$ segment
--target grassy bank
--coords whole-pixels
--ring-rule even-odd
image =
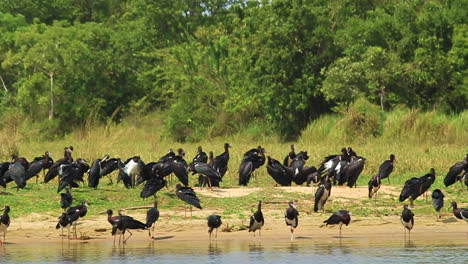
[[[352,146],[358,154],[367,158],[365,168],[357,183],[362,188],[367,185],[369,178],[376,173],[380,164],[392,153],[396,155],[397,160],[390,184],[399,192],[405,181],[412,177],[425,175],[432,166],[439,175],[431,189],[440,188],[452,199],[467,204],[466,188],[457,184],[448,188],[443,187],[443,178],[451,165],[463,159],[468,150],[468,113],[452,117],[434,113],[421,113],[417,111],[399,110],[385,115],[377,126],[367,126],[379,129],[375,135],[369,135],[366,127],[353,138],[345,130],[350,129],[350,118],[356,114],[327,116],[313,122],[304,130],[301,137],[295,142],[282,142],[275,136],[264,137],[256,133],[244,132],[229,136],[206,139],[200,142],[177,143],[161,138],[162,123],[149,116],[136,119],[128,119],[120,125],[89,125],[60,139],[44,141],[33,131],[8,130],[4,128],[0,134],[3,143],[1,147],[1,160],[8,160],[8,154],[14,151],[30,159],[43,153],[47,150],[53,152],[55,160],[61,157],[64,146],[74,145],[74,157],[85,157],[89,162],[108,153],[113,157],[125,158],[139,154],[145,162],[154,161],[166,153],[169,148],[182,148],[186,151],[188,160],[195,156],[197,146],[201,145],[207,152],[211,150],[217,155],[223,151],[223,143],[228,142],[232,145],[229,171],[222,184],[223,188],[237,188],[237,170],[244,152],[260,144],[266,148],[268,155],[281,161],[288,152],[290,143],[295,143],[299,150],[307,150],[310,156],[307,165],[318,166],[324,156],[338,152],[342,146]],[[218,198],[201,195],[202,205],[206,208],[214,208],[227,217],[243,218],[248,219],[250,210],[257,200],[272,201],[270,208],[284,208],[283,202],[290,200],[298,200],[310,212],[312,208],[312,192],[287,192],[273,187],[275,184],[263,166],[256,173],[256,177],[247,188],[260,187],[256,191],[243,196]],[[13,207],[12,216],[18,216],[33,213],[41,213],[58,216],[60,214],[59,203],[60,196],[56,193],[56,182],[35,184],[33,178],[28,184],[28,189],[17,191],[11,188],[4,190],[7,195],[0,195],[0,204],[8,204]],[[77,201],[87,199],[92,207],[91,215],[99,214],[109,208],[113,209],[152,204],[150,199],[145,201],[138,197],[142,186],[132,189],[125,189],[122,184],[109,185],[106,178],[95,191],[85,186],[73,191]],[[347,208],[360,215],[382,214],[398,214],[402,211],[397,195],[392,194],[378,201],[378,206],[364,196],[358,199],[337,199],[327,210]],[[173,184],[167,189],[163,189],[158,196],[162,209],[182,208],[184,204],[175,197]],[[431,204],[420,198],[416,202],[416,213],[432,214]],[[191,176],[191,182],[196,182],[196,176]]]

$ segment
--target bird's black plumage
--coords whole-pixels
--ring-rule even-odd
[[[207,224],[209,229],[208,230],[209,236],[210,234],[210,240],[211,238],[212,232],[215,228],[217,230],[221,225],[222,223],[221,216],[217,215],[209,215],[207,219]],[[215,236],[216,238],[217,236],[217,231]]]
[[[173,172],[179,180],[184,186],[188,186],[189,184],[189,177],[188,175],[189,167],[187,163],[184,158],[185,152],[184,153],[182,149],[179,149],[178,153],[180,153],[174,158],[173,163]]]
[[[362,171],[364,167],[365,162],[365,158],[361,157],[354,157],[354,155],[351,162],[346,169],[345,173],[345,177],[347,180],[347,184],[350,188],[357,185],[356,184],[357,180]]]
[[[292,180],[291,173],[288,173],[288,168],[282,165],[279,161],[268,156],[267,159],[267,171],[269,175],[273,178],[276,183],[282,186],[291,186]]]
[[[466,156],[464,160],[456,163],[452,166],[450,167],[449,171],[444,179],[444,185],[447,187],[453,184],[458,180],[459,180],[459,176],[462,172],[464,169],[466,173],[467,171],[468,173],[468,154],[466,154]]]
[[[291,144],[290,149],[291,147],[291,151],[285,157],[282,165],[288,167],[290,167],[293,161],[296,156],[295,149],[296,151],[296,148],[294,144]]]
[[[249,226],[249,232],[254,232],[254,237],[257,230],[259,230],[259,233],[264,224],[264,219],[263,214],[261,210],[262,201],[260,201],[258,202],[257,211],[251,216]]]
[[[66,188],[66,191],[67,192],[59,194],[61,195],[60,205],[62,209],[66,209],[71,206],[73,202],[73,198],[69,188]]]
[[[339,225],[340,235],[341,238],[341,229],[343,224],[347,225],[346,226],[350,223],[351,219],[351,214],[349,211],[345,210],[339,210],[331,215],[328,219],[324,221],[325,225],[323,225],[320,227],[331,225]]]
[[[193,158],[192,162],[198,162],[207,163],[208,161],[208,155],[203,150],[201,146],[200,145],[197,149],[197,155]]]
[[[379,176],[379,174],[376,174],[369,180],[368,185],[368,198],[373,198],[376,194],[379,189],[380,189],[381,183],[381,179]]]
[[[35,176],[42,170],[49,169],[52,165],[54,163],[52,157],[51,159],[50,154],[48,151],[41,157],[36,157],[33,162],[30,163],[26,171],[25,181],[26,179],[26,181]]]
[[[420,195],[425,193],[426,192],[426,190],[427,192],[434,182],[436,178],[436,173],[434,168],[432,168],[431,167],[430,172],[419,178],[421,182],[421,186]]]
[[[391,154],[389,160],[384,161],[380,166],[379,169],[379,174],[378,172],[380,179],[390,178],[389,177],[392,172],[394,168],[395,155],[393,154]]]
[[[96,159],[92,164],[88,172],[88,187],[96,189],[99,183],[102,173],[103,164],[106,160],[110,158],[109,155],[105,155],[103,159]]]
[[[409,209],[408,205],[404,205],[402,213],[400,218],[401,222],[405,229],[405,230],[408,229],[410,233],[414,225],[414,213]]]
[[[167,186],[167,182],[164,178],[156,177],[158,176],[153,176],[152,178],[147,181],[146,182],[140,194],[141,199],[142,198],[146,198],[152,195],[154,195],[160,190],[164,187]]]
[[[230,157],[229,150],[230,146],[231,147],[229,143],[225,143],[224,146],[224,152],[214,158],[213,166],[220,174],[222,179],[226,173],[228,169],[228,165]]]
[[[157,201],[155,201],[154,204],[154,206],[147,211],[146,220],[146,226],[149,230],[149,236],[152,238],[154,238],[154,226],[155,222],[159,219],[160,213],[157,207],[158,205]],[[152,236],[151,231],[153,231],[153,235]]]
[[[60,166],[66,164],[71,164],[73,161],[72,155],[73,149],[72,147],[65,147],[64,150],[64,158],[60,159],[51,165],[45,177],[44,182],[46,183],[50,181],[55,178],[59,173]]]
[[[299,213],[295,206],[294,202],[290,201],[289,203],[289,207],[286,209],[285,214],[285,221],[287,226],[290,226],[291,234],[291,241],[293,238],[293,233],[295,228],[297,228],[298,224]]]
[[[13,181],[17,184],[17,188],[24,188],[26,185],[26,169],[27,169],[21,161],[16,161],[11,163],[10,162],[9,168],[5,173],[3,177],[5,181],[6,182]]]
[[[134,187],[136,183],[136,176],[140,174],[143,169],[145,165],[144,163],[139,156],[135,156],[131,158],[129,158],[124,164],[120,163],[119,166],[119,174],[118,179],[123,181],[124,184],[126,188]]]
[[[122,242],[125,244],[132,235],[132,234],[130,230],[137,229],[145,230],[147,228],[145,224],[131,217],[127,216],[118,216],[117,221],[113,226],[112,231],[112,235],[116,235],[118,232],[124,235],[126,233],[124,232],[129,232],[130,236]]]
[[[315,199],[314,204],[314,212],[317,212],[323,208],[326,202],[331,194],[331,190],[332,186],[330,179],[328,177],[324,177],[326,178],[323,178],[321,183],[317,189],[314,196]]]
[[[440,211],[441,209],[444,205],[444,195],[440,189],[435,189],[432,193],[432,204],[434,208],[439,215],[438,214],[438,218],[440,218]]]
[[[80,158],[75,162],[71,163],[73,164],[61,165],[61,166],[59,170],[60,172],[60,179],[58,187],[57,192],[58,193],[66,187],[68,186],[72,187],[77,186],[77,181],[81,181],[82,182],[84,181],[83,176],[85,172],[89,170],[89,166],[86,162],[85,160]]]
[[[195,191],[190,187],[184,187],[179,184],[177,184],[176,187],[176,194],[179,198],[180,199],[187,203],[196,207],[197,208],[202,209],[199,198],[196,195]]]
[[[9,206],[5,206],[3,210],[3,214],[1,215],[0,216],[0,233],[3,233],[5,238],[7,228],[10,226],[10,215],[9,217],[10,208]],[[0,238],[0,245],[4,243],[6,241],[2,241]]]
[[[402,202],[409,198],[410,198],[411,205],[415,199],[421,194],[421,181],[418,177],[413,177],[405,182],[404,186],[401,192],[399,199],[400,202]]]

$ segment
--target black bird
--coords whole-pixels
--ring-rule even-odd
[[[340,231],[339,235],[341,238],[341,229],[343,224],[347,225],[346,226],[350,223],[352,213],[346,210],[339,210],[331,215],[328,219],[324,221],[325,225],[320,226],[322,227],[330,225],[334,225],[339,224],[339,227]]]
[[[230,158],[229,149],[231,147],[229,143],[225,143],[224,146],[224,152],[214,158],[213,166],[220,174],[221,178],[223,178],[226,173],[228,169],[228,163]]]
[[[66,209],[71,206],[73,202],[73,198],[69,188],[66,188],[66,192],[60,194],[61,196],[60,204],[61,208],[65,210]]]
[[[295,149],[296,151],[296,148],[294,144],[291,144],[290,149],[291,147],[291,151],[287,154],[285,158],[284,157],[283,165],[287,167],[290,167],[293,161],[296,156]]]
[[[123,236],[127,231],[131,234],[130,235],[127,239],[124,239],[123,243],[126,243],[130,237],[134,234],[129,230],[135,229],[139,229],[144,230],[147,228],[145,224],[129,216],[122,216],[118,215],[118,220],[112,229],[112,235],[114,236],[120,232]]]
[[[126,188],[134,187],[136,182],[135,180],[136,176],[140,174],[143,169],[145,165],[143,161],[141,160],[140,156],[135,156],[131,158],[129,158],[123,165],[120,161],[119,168],[119,173],[118,180],[122,180]]]
[[[26,172],[25,180],[27,181],[28,180],[34,176],[36,176],[36,184],[38,181],[39,176],[38,175],[41,170],[45,173],[45,169],[49,169],[52,165],[54,162],[52,158],[50,157],[51,153],[47,151],[46,151],[44,155],[41,157],[36,157],[33,162],[30,163]]]
[[[317,212],[323,208],[326,202],[331,194],[331,190],[332,186],[331,182],[328,176],[327,176],[322,179],[322,181],[314,195],[315,199],[314,206],[314,212]]]
[[[221,181],[222,180],[220,175],[218,171],[209,164],[200,162],[195,162],[191,164],[190,170],[196,173],[198,173],[204,176],[205,177],[209,187],[212,188],[212,185],[217,185],[219,186],[219,181]],[[213,184],[213,182],[216,182],[216,184]]]
[[[420,195],[424,194],[426,197],[427,200],[427,195],[426,193],[434,182],[436,177],[436,173],[434,168],[431,168],[429,173],[419,178],[421,182],[421,188]]]
[[[198,146],[197,151],[197,155],[193,158],[192,162],[198,162],[207,163],[208,161],[208,157],[206,153],[203,150],[201,146]]]
[[[255,233],[257,229],[259,232],[259,236],[261,236],[261,228],[263,227],[264,223],[264,218],[262,213],[261,208],[262,201],[259,201],[258,204],[257,211],[251,216],[250,221],[249,228],[249,232],[253,232],[255,238]]]
[[[83,177],[85,172],[89,170],[89,166],[85,160],[81,158],[74,162],[70,164],[65,164],[61,165],[59,170],[60,178],[59,185],[57,190],[57,194],[67,186],[74,187],[78,187],[77,181],[83,182],[84,181]]]
[[[158,177],[162,178],[165,176],[162,176],[160,172],[161,172],[162,168],[161,169],[162,164],[155,162],[149,162],[144,165],[141,171],[138,175],[136,179],[136,185],[138,185],[154,177]],[[173,159],[172,161],[171,159],[170,164],[164,164],[164,166],[169,166],[172,173],[172,167],[173,169],[172,163]]]
[[[292,172],[288,172],[288,168],[282,165],[279,161],[268,156],[267,159],[267,171],[269,175],[273,178],[276,183],[282,186],[291,186],[292,180]]]
[[[158,205],[157,201],[154,202],[154,207],[150,208],[147,212],[146,221],[146,226],[148,229],[150,238],[154,239],[154,233],[155,223],[159,218],[160,213],[157,207]]]
[[[408,229],[410,236],[410,231],[411,231],[414,225],[414,213],[409,209],[408,205],[404,205],[403,208],[402,214],[400,219],[405,231],[405,236],[406,234],[406,229]]]
[[[115,158],[111,158],[101,162],[100,178],[107,176],[109,177],[110,184],[113,184],[112,178],[111,178],[110,174],[114,171],[118,169],[119,169],[119,159]]]
[[[188,186],[189,184],[189,177],[188,175],[189,167],[187,163],[184,158],[185,154],[185,153],[182,149],[178,149],[178,155],[174,157],[172,166],[173,168],[173,172],[179,180],[184,186]]]
[[[350,162],[350,157],[346,148],[342,148],[341,150],[341,154],[339,155],[330,155],[324,158],[318,170],[320,174],[322,174],[326,172],[329,172],[330,176],[335,176],[335,174],[340,172],[340,168],[344,166],[347,162]]]
[[[26,185],[26,177],[27,163],[26,163],[18,158],[14,158],[10,164],[8,169],[5,173],[3,177],[5,182],[7,183],[11,181],[13,181],[17,184],[17,188],[18,190],[24,188]]]
[[[451,204],[450,209],[451,207],[453,209],[453,213],[456,218],[460,219],[464,219],[462,215],[462,212],[468,212],[468,209],[464,208],[458,208],[457,202],[453,201]]]
[[[438,214],[437,221],[440,217],[441,219],[440,211],[441,209],[444,205],[444,195],[440,189],[435,189],[432,194],[432,204],[434,208]]]
[[[46,183],[50,181],[56,177],[59,173],[60,166],[66,164],[71,164],[73,161],[72,155],[73,149],[73,147],[65,147],[64,150],[64,158],[60,159],[51,165],[45,177],[44,182]]]
[[[348,187],[352,188],[354,185],[356,188],[356,182],[364,167],[365,162],[365,158],[358,156],[360,157],[354,157],[353,155],[351,163],[347,166],[347,167],[345,171],[345,175],[344,177],[346,178]]]
[[[176,155],[174,151],[172,150],[174,149],[169,149],[168,153],[161,157],[158,161],[158,163],[164,163],[168,161],[172,161],[175,157]]]
[[[292,180],[298,185],[302,185],[305,182],[307,182],[308,178],[313,177],[315,174],[318,178],[318,171],[315,166],[311,166],[309,167],[305,166],[305,162],[309,157],[306,151],[302,151],[298,154],[297,154],[293,161],[291,165],[290,170],[293,174]]]
[[[106,213],[107,213],[108,217],[108,222],[112,225],[113,229],[115,225],[116,227],[121,218],[118,216],[113,216],[113,211],[109,209]],[[112,228],[112,235],[114,238],[114,245],[115,243],[115,235],[119,235],[119,245],[123,234],[121,231],[122,230],[117,230],[117,227],[114,233],[114,231]],[[125,237],[122,238],[125,239]]]
[[[2,162],[4,163],[0,163],[0,186],[4,187],[5,189],[7,183],[3,177],[7,170],[8,170],[10,163],[11,162]]]
[[[162,189],[162,188],[167,186],[167,181],[163,178],[157,176],[153,176],[153,177],[146,181],[146,182],[141,192],[140,197],[145,199],[146,198],[152,195],[156,195],[157,192]]]
[[[413,205],[413,201],[418,197],[421,195],[421,189],[422,185],[421,184],[421,180],[418,178],[414,177],[406,181],[400,195],[399,200],[401,202],[405,201],[408,198],[410,198],[410,203],[412,207]]]
[[[247,186],[250,180],[251,176],[253,172],[264,164],[266,160],[265,156],[266,150],[260,146],[259,145],[257,149],[252,149],[248,151],[245,153],[239,169],[239,185]]]
[[[452,166],[450,167],[449,171],[444,179],[444,185],[447,187],[453,184],[462,177],[458,176],[461,174],[464,169],[466,173],[467,171],[468,173],[468,154],[466,154],[466,156],[464,160],[456,163]]]
[[[176,188],[176,195],[184,202],[194,206],[197,208],[202,209],[199,198],[196,195],[195,191],[190,187],[184,187],[177,183]],[[192,209],[190,205],[190,210],[192,216]],[[186,209],[184,204],[184,210]],[[185,212],[185,217],[186,215],[186,210]]]
[[[368,195],[369,199],[376,197],[377,192],[380,188],[381,184],[381,179],[379,176],[379,174],[376,174],[369,180],[368,185]]]
[[[291,234],[291,239],[292,241],[294,237],[293,232],[294,234],[294,229],[297,228],[298,224],[298,216],[299,214],[294,202],[290,201],[289,204],[289,206],[285,213],[285,221],[287,226],[290,226]]]
[[[389,182],[389,177],[392,172],[394,168],[395,156],[394,154],[391,154],[389,160],[384,161],[380,166],[379,169],[379,175],[380,179],[388,178],[388,184]]]
[[[10,224],[10,215],[9,217],[10,208],[9,206],[5,206],[3,210],[3,214],[1,215],[0,216],[0,233],[3,233],[3,240],[4,241],[0,240],[0,245],[1,245],[5,242],[6,232],[6,231]]]
[[[109,155],[105,155],[102,159],[96,159],[92,164],[88,172],[88,186],[91,188],[97,189],[98,184],[102,174],[101,172],[105,163],[110,157]]]
[[[208,229],[209,227],[208,231],[210,238],[211,241],[212,232],[215,228],[216,229],[215,236],[216,239],[217,237],[217,231],[219,227],[220,227],[222,223],[221,218],[221,216],[217,215],[210,215],[207,219]]]
[[[64,213],[59,217],[59,221],[57,225],[56,224],[56,229],[62,228],[62,238],[63,236],[63,229],[64,227],[68,227],[68,238],[70,238],[69,235],[70,227],[73,226],[74,232],[74,238],[77,238],[76,227],[77,222],[80,218],[84,217],[87,213],[87,205],[86,201],[83,201],[80,205],[72,207],[71,207]]]

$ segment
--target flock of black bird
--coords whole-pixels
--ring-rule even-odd
[[[60,229],[68,228],[68,238],[70,238],[70,228],[73,227],[73,236],[77,239],[76,228],[77,221],[86,215],[88,206],[86,201],[73,207],[72,188],[78,188],[80,182],[84,184],[84,174],[88,174],[88,187],[97,189],[101,178],[107,175],[112,184],[111,173],[118,170],[118,182],[122,182],[127,189],[145,183],[139,197],[144,198],[152,196],[156,197],[157,192],[168,185],[167,176],[174,174],[181,183],[176,185],[176,196],[191,206],[202,209],[200,201],[195,192],[189,185],[189,174],[199,174],[198,186],[219,187],[228,169],[230,143],[225,143],[223,153],[215,157],[211,150],[207,156],[200,145],[197,150],[197,154],[189,164],[185,159],[184,149],[178,149],[176,153],[172,149],[157,161],[146,163],[138,156],[131,157],[124,162],[118,158],[112,158],[108,155],[93,161],[90,167],[84,158],[72,159],[73,146],[65,147],[63,157],[54,162],[50,151],[28,163],[26,158],[13,154],[10,161],[0,163],[0,186],[6,187],[10,182],[15,183],[17,190],[25,188],[28,180],[36,176],[36,183],[42,170],[44,177],[44,183],[50,182],[59,175],[57,191],[61,195],[60,207],[64,210],[55,228]],[[306,150],[296,153],[296,146],[291,144],[291,151],[287,154],[282,163],[269,156],[265,157],[266,151],[261,145],[244,153],[238,172],[239,185],[247,186],[257,170],[267,162],[267,172],[278,185],[291,186],[293,182],[298,185],[304,184],[316,186],[314,198],[314,212],[322,211],[331,193],[332,186],[338,184],[354,187],[364,167],[366,159],[358,154],[351,148],[342,148],[341,153],[325,157],[318,168],[305,165],[309,157]],[[115,217],[112,210],[107,211],[108,221],[112,226],[112,236],[119,235],[119,241],[125,242],[132,236],[131,229],[149,230],[149,236],[154,239],[154,223],[160,218],[156,201],[153,207],[148,210],[146,224],[120,212]],[[428,174],[421,177],[414,177],[406,181],[399,197],[400,203],[409,198],[410,204],[421,195],[425,195],[435,181],[436,175],[435,169],[431,168]],[[368,183],[368,198],[375,198],[383,179],[388,179],[394,168],[395,155],[391,154],[389,158],[380,165],[378,173],[371,177]],[[465,158],[451,166],[443,182],[447,187],[459,181],[468,186],[468,153]],[[351,214],[348,210],[339,210],[330,216],[323,226],[339,224],[341,233],[341,226],[350,224]],[[285,214],[286,225],[291,227],[291,240],[298,223],[299,214],[294,202],[290,202]],[[255,233],[258,229],[259,235],[264,222],[264,218],[261,209],[262,202],[259,201],[257,210],[251,217],[248,231]],[[414,224],[414,215],[409,206],[404,204],[401,220],[404,227],[410,231]],[[440,211],[444,204],[444,193],[436,188],[432,193],[433,206],[440,219]],[[4,236],[10,223],[9,213],[11,208],[6,205],[0,218],[0,231]],[[214,229],[217,237],[217,229],[222,225],[221,216],[212,214],[208,219],[210,240]],[[455,216],[468,222],[468,209],[458,208],[455,201],[451,205]],[[124,236],[127,231],[130,235],[126,240]]]

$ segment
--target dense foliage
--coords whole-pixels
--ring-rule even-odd
[[[219,0],[168,0],[156,1],[134,0],[53,0],[45,1],[23,0],[0,0],[0,113],[4,118],[12,114],[42,125],[38,127],[60,134],[91,120],[118,122],[125,115],[159,111],[164,114],[165,134],[182,141],[233,133],[253,123],[268,123],[274,132],[286,137],[295,136],[312,120],[324,113],[344,107],[362,97],[386,112],[400,105],[425,110],[437,109],[453,114],[468,109],[468,24],[468,0],[387,0],[275,0],[271,1]]]

